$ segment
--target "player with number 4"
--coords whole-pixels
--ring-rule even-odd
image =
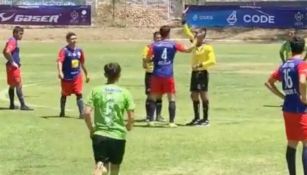
[[[153,61],[154,67],[151,80],[151,88],[149,104],[149,121],[148,126],[154,126],[154,113],[156,106],[156,100],[161,98],[163,94],[167,93],[167,97],[169,102],[169,127],[174,127],[178,126],[174,123],[176,107],[175,98],[175,84],[173,76],[173,63],[175,55],[177,51],[189,53],[195,48],[195,43],[190,47],[188,48],[184,45],[174,41],[170,40],[170,31],[171,31],[170,27],[166,25],[160,28],[161,40],[153,43],[150,45],[147,56],[145,61]]]
[[[296,158],[296,149],[299,142],[303,142],[303,149],[302,158],[304,170],[304,174],[307,174],[307,96],[306,92],[307,64],[303,59],[303,53],[305,45],[304,39],[299,37],[293,37],[290,41],[290,45],[292,53],[292,57],[288,58],[285,63],[280,66],[276,71],[274,71],[268,80],[265,84],[271,92],[279,97],[284,100],[283,108],[282,108],[285,124],[286,135],[288,141],[287,145],[286,158],[288,166],[289,174],[294,175],[296,174],[296,168],[295,162]],[[283,93],[277,88],[275,84],[277,81],[281,81],[282,85]]]

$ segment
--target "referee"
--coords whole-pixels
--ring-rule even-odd
[[[194,32],[194,39],[191,34],[193,33],[183,19],[184,33],[188,36],[191,41],[196,40],[197,43],[195,48],[192,53],[192,62],[191,60],[192,69],[190,85],[191,99],[193,103],[194,118],[190,122],[185,125],[190,126],[195,126],[199,125],[208,126],[209,122],[208,114],[209,108],[208,89],[209,77],[208,68],[216,64],[216,59],[214,50],[212,46],[203,42],[206,36],[207,30],[204,28],[198,29],[197,32]],[[204,118],[200,119],[200,99],[202,106],[203,117]]]

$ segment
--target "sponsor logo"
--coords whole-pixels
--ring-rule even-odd
[[[79,13],[78,12],[74,10],[74,11],[70,13],[71,18],[70,22],[71,24],[75,24],[79,23]]]
[[[88,14],[87,13],[87,11],[86,10],[82,10],[81,14],[84,15]]]
[[[87,23],[88,19],[87,21],[88,14],[87,10],[82,10],[81,13],[81,22],[83,23]]]
[[[73,13],[72,11],[70,15],[72,19],[76,19],[80,16],[79,15],[77,11],[73,11]]]
[[[295,21],[294,25],[297,26],[304,26],[304,21],[303,23],[304,19],[304,14],[301,12],[297,12],[294,16]]]
[[[198,15],[196,14],[192,17],[193,21],[197,21],[198,19]]]
[[[12,14],[7,16],[7,14],[5,13],[0,13],[0,18],[1,22],[3,22],[11,20],[13,18],[14,18],[13,22],[36,22],[53,23],[58,23],[58,18],[59,20],[60,15],[18,15]]]
[[[275,22],[275,16],[269,15],[253,15],[247,14],[243,16],[243,21],[246,23],[254,23],[258,24],[256,23],[265,24],[263,23],[274,24]]]
[[[297,12],[294,17],[297,22],[301,22],[304,18],[304,14],[300,12]]]
[[[14,14],[7,16],[6,17],[6,13],[0,13],[0,18],[1,22],[4,22],[9,20],[13,18],[15,14]]]
[[[54,23],[58,23],[58,18],[59,20],[60,15],[45,15],[41,16],[29,15],[16,15],[14,21],[15,22],[37,22]]]
[[[231,25],[235,25],[237,21],[237,11],[233,11],[227,18],[228,19],[226,19],[230,26]]]
[[[213,20],[213,16],[199,16],[199,19],[202,20]]]

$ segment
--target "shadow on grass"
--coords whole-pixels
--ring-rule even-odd
[[[13,110],[7,107],[0,107],[0,110]]]
[[[146,122],[146,119],[135,119],[134,122],[137,123],[142,123]]]
[[[272,107],[280,108],[284,105],[263,105],[263,107],[271,107],[274,108]]]
[[[169,128],[173,129],[167,125],[169,124],[165,122],[166,123],[161,122],[159,123],[157,123],[153,126],[148,126],[147,123],[141,124],[134,124],[134,127],[145,128],[155,129],[156,128],[165,128],[165,129]],[[177,122],[177,127],[186,127],[186,125],[182,124],[178,124]]]
[[[40,116],[41,118],[48,119],[73,119],[82,120],[84,119],[80,119],[79,117],[74,117],[70,116],[60,117],[57,115],[55,116]]]

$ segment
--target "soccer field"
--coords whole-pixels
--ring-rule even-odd
[[[285,155],[286,142],[280,108],[281,100],[270,94],[263,84],[272,70],[280,63],[278,54],[279,44],[261,44],[235,43],[219,44],[214,45],[217,58],[217,64],[210,72],[210,127],[180,127],[173,129],[164,127],[150,128],[145,127],[145,123],[136,122],[133,131],[128,134],[126,152],[121,171],[121,175],[283,175],[287,173]],[[83,175],[90,174],[94,165],[89,135],[83,120],[78,119],[78,112],[74,96],[68,97],[67,112],[68,118],[58,118],[59,106],[60,88],[56,70],[56,59],[58,51],[65,43],[49,42],[33,42],[21,41],[21,52],[25,100],[36,111],[26,112],[18,110],[13,111],[7,110],[8,102],[4,58],[2,58],[0,70],[0,175]],[[104,83],[103,70],[103,64],[113,61],[119,62],[122,67],[122,76],[119,84],[128,88],[132,93],[137,104],[136,113],[136,121],[145,118],[144,101],[144,73],[141,63],[141,53],[145,43],[137,42],[86,42],[80,41],[80,46],[84,49],[86,57],[86,63],[91,80],[90,84],[85,84],[84,91],[85,97],[91,88]],[[177,93],[177,109],[176,122],[183,125],[193,117],[192,104],[189,97],[190,62],[191,54],[178,54],[175,60],[175,73]],[[302,174],[300,149],[297,154],[298,174]],[[167,103],[165,98],[163,105],[163,116],[168,119]]]

